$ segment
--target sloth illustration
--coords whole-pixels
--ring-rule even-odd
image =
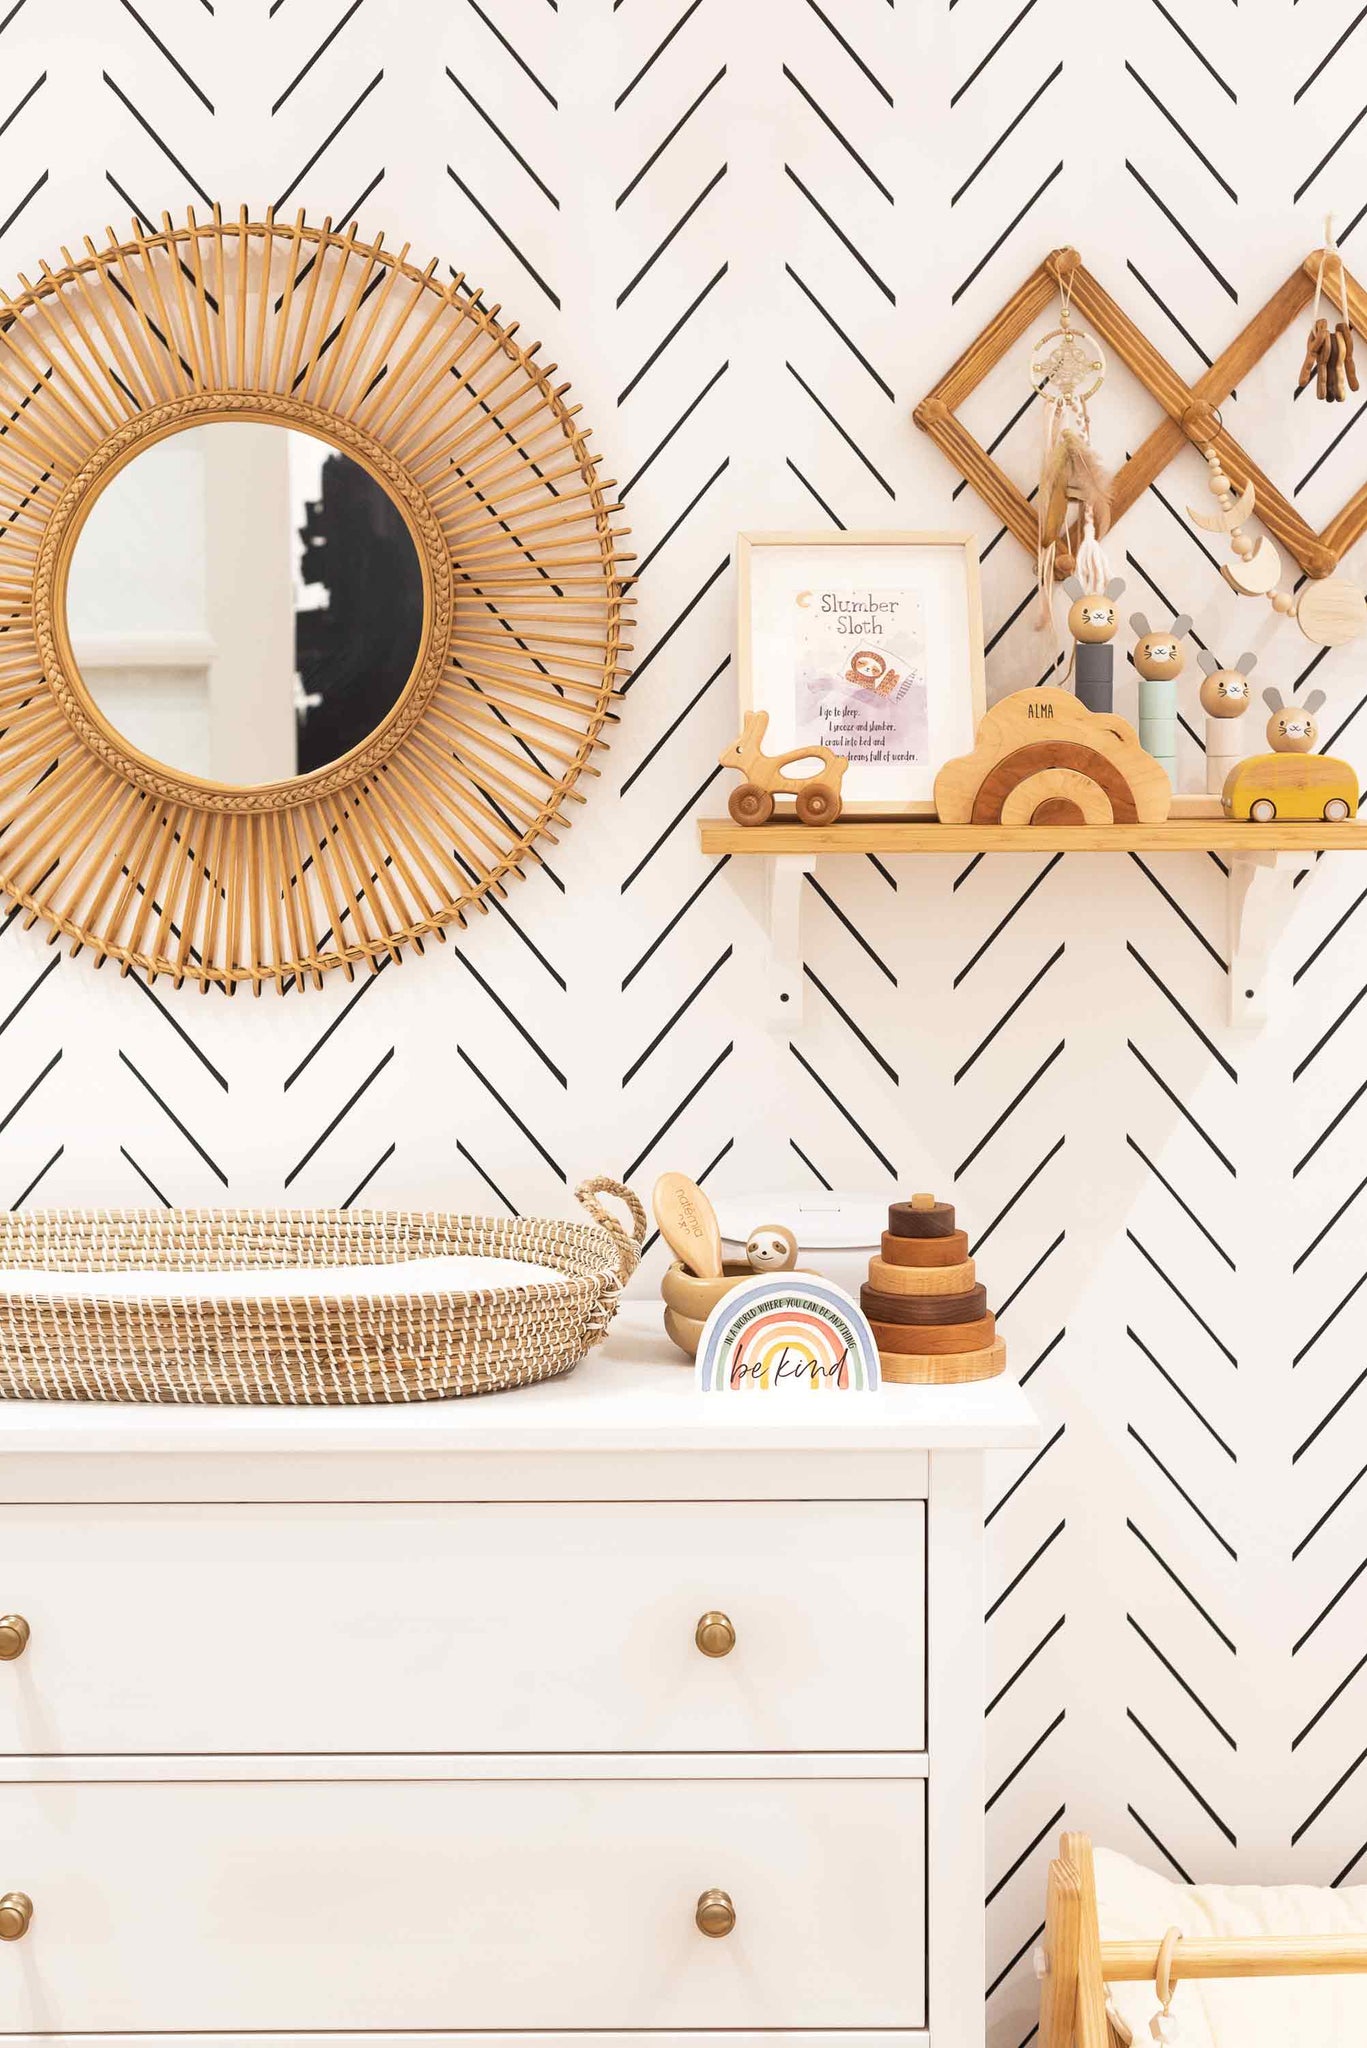
[[[845,679],[849,684],[872,690],[879,694],[888,695],[895,689],[899,680],[897,672],[891,669],[883,656],[875,651],[864,649],[853,654]]]

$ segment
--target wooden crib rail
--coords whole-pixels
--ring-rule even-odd
[[[1041,1990],[1038,2048],[1119,2048],[1107,2015],[1107,1982],[1154,1980],[1162,1940],[1100,1940],[1091,1842],[1086,1835],[1070,1832],[1061,1836],[1059,1857],[1050,1864],[1044,1935],[1035,1959]],[[1320,1936],[1258,1936],[1179,1940],[1170,1965],[1172,1980],[1338,1975],[1367,1972],[1367,1937],[1351,1934],[1328,1934]]]
[[[1171,1979],[1234,1978],[1367,1973],[1367,1938],[1353,1934],[1291,1937],[1259,1936],[1200,1939],[1185,1938],[1176,1946],[1171,1965]],[[1139,1981],[1155,1978],[1159,1941],[1103,1941],[1099,1944],[1103,1981]]]

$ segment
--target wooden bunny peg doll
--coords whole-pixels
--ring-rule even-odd
[[[1176,783],[1177,681],[1186,663],[1181,643],[1193,624],[1188,614],[1177,614],[1166,631],[1151,630],[1144,614],[1136,611],[1129,622],[1139,637],[1132,657],[1139,677],[1138,728],[1142,746],[1161,763],[1175,787]]]
[[[1258,657],[1250,651],[1241,654],[1233,668],[1224,668],[1208,648],[1198,650],[1197,660],[1206,677],[1200,688],[1200,701],[1206,716],[1205,745],[1206,790],[1211,794],[1220,795],[1229,773],[1242,756],[1237,720],[1248,710],[1252,699],[1248,678]]]
[[[1284,703],[1281,692],[1273,686],[1263,692],[1264,701],[1271,709],[1265,732],[1268,743],[1275,753],[1308,753],[1313,750],[1318,738],[1318,730],[1314,714],[1326,700],[1323,689],[1311,690],[1300,705]]]
[[[1061,586],[1072,601],[1066,624],[1075,641],[1074,670],[1076,697],[1089,710],[1105,714],[1113,711],[1113,640],[1119,624],[1118,601],[1125,588],[1124,578],[1111,577],[1101,591],[1087,591],[1077,575],[1070,575]]]

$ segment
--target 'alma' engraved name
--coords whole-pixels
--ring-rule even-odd
[[[1053,719],[1055,714],[1053,705],[1031,703],[1027,705],[1027,717],[1031,719]]]

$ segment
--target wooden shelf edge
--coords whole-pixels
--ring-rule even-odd
[[[1367,851],[1367,823],[1286,822],[1261,825],[1206,818],[1147,825],[1002,827],[872,819],[843,821],[827,827],[809,827],[787,822],[754,827],[738,826],[728,819],[699,820],[701,851],[713,855],[954,854],[973,852],[1240,852]]]

